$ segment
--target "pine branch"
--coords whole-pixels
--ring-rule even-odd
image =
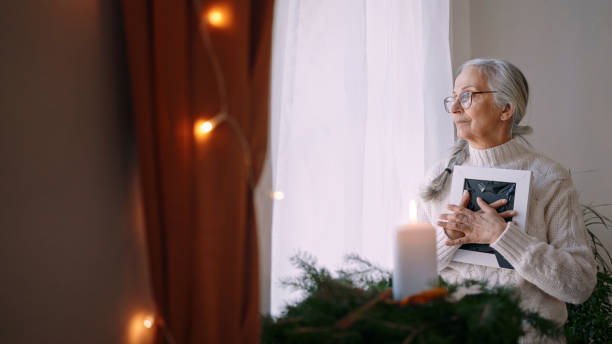
[[[517,290],[509,287],[487,288],[486,282],[470,280],[457,284],[450,284],[440,278],[437,289],[446,288],[443,293],[435,288],[412,298],[421,303],[404,303],[391,300],[391,274],[355,255],[346,256],[351,267],[337,271],[334,277],[326,269],[317,267],[315,259],[305,253],[292,257],[292,261],[302,272],[290,286],[302,285],[305,296],[303,300],[287,307],[280,318],[263,317],[262,343],[409,343],[413,342],[436,343],[487,343],[492,342],[515,343],[523,333],[522,324],[525,320],[546,336],[555,337],[563,332],[553,321],[541,318],[535,313],[526,312],[520,308]],[[464,288],[475,288],[478,293],[464,296],[456,300],[451,294]]]

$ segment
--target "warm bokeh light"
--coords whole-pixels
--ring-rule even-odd
[[[280,200],[284,199],[285,196],[283,192],[281,191],[273,191],[275,192],[271,192],[270,195],[271,198],[276,200]]]
[[[213,127],[212,123],[210,121],[206,121],[200,125],[199,130],[203,133],[207,133],[211,131]]]
[[[417,222],[417,205],[415,200],[410,200],[409,205],[409,217],[410,221],[412,224],[416,224]]]
[[[209,23],[212,25],[217,26],[222,24],[224,19],[223,15],[220,11],[216,10],[210,10],[207,16]]]
[[[127,343],[132,344],[146,344],[153,343],[155,331],[150,330],[154,325],[155,321],[153,316],[149,313],[145,312],[137,312],[130,318],[129,323],[127,329]],[[151,326],[147,326],[148,323]]]
[[[226,5],[216,5],[211,7],[204,12],[205,19],[207,23],[211,26],[215,27],[220,28],[228,27],[230,23],[231,19],[231,13],[230,8]]]
[[[211,121],[205,120],[200,120],[196,122],[195,127],[195,133],[197,137],[201,137],[206,136],[209,132],[213,130],[214,127]]]
[[[154,322],[154,318],[151,316],[149,316],[144,319],[143,324],[146,328],[150,328],[152,327]]]

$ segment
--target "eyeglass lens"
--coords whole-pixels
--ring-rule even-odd
[[[463,109],[466,109],[470,107],[472,98],[472,92],[467,91],[469,92],[464,92],[460,94],[459,99],[459,101]],[[451,97],[448,97],[444,99],[444,105],[445,109],[448,113],[452,113],[452,108],[455,102],[456,102],[455,98]]]

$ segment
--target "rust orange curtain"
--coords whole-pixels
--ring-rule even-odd
[[[162,0],[123,0],[123,6],[126,41],[129,61],[134,119],[137,134],[147,231],[148,250],[153,291],[159,314],[177,343],[259,343],[259,298],[258,249],[252,192],[247,183],[248,172],[238,137],[227,124],[221,124],[203,140],[195,140],[193,128],[197,119],[213,117],[220,109],[219,91],[214,77],[212,63],[202,42],[198,28],[203,16],[190,1]],[[255,182],[261,173],[267,146],[270,46],[273,10],[273,0],[201,1],[202,10],[220,4],[229,9],[229,26],[222,28],[210,28],[211,43],[218,56],[227,86],[229,115],[236,119],[249,144]],[[158,332],[158,342],[164,342],[164,336]]]

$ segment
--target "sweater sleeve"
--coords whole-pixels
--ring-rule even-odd
[[[529,235],[513,223],[509,223],[502,234],[491,246],[507,259],[521,276],[550,295],[564,302],[579,304],[587,300],[591,294],[596,283],[596,264],[591,250],[587,242],[586,231],[582,213],[578,200],[578,196],[569,176],[556,180],[552,185],[552,195],[544,212],[546,228],[528,228],[528,232],[533,233],[542,230],[547,233],[548,243]]]
[[[434,223],[438,219],[432,220],[430,210],[427,203],[425,203],[421,200],[419,200],[418,205],[418,216],[419,222],[424,222],[431,223],[436,230],[437,263],[437,271],[439,272],[445,268],[449,263],[456,251],[460,245],[448,246],[444,243],[449,239],[441,228]]]
[[[417,204],[419,222],[426,222],[432,224],[436,230],[437,263],[437,271],[439,272],[447,267],[455,253],[459,247],[458,245],[448,246],[444,243],[449,239],[443,230],[443,229],[436,225],[438,218],[433,218],[432,211],[432,203],[438,201],[425,201],[421,198],[419,198]],[[444,170],[447,162],[440,162],[433,166],[426,174],[424,181],[420,186],[420,190],[424,190],[425,186],[429,183]],[[450,183],[450,179],[449,177],[445,187],[449,187]]]

